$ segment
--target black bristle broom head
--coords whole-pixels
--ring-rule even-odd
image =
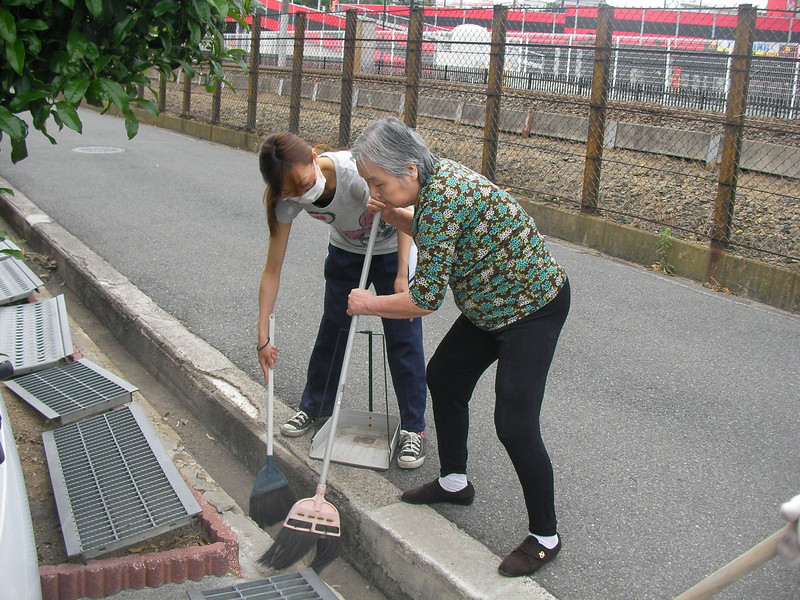
[[[342,554],[343,546],[342,541],[340,536],[324,536],[317,541],[315,557],[309,565],[315,572],[320,573],[326,566],[332,562]]]
[[[266,465],[259,472],[253,489],[250,496],[249,515],[262,529],[275,524],[285,519],[295,502],[287,481],[282,472],[273,465],[272,457],[268,457]]]
[[[302,531],[292,528],[282,527],[271,547],[266,551],[258,561],[261,565],[273,568],[277,570],[284,570],[304,557],[310,550],[319,537],[318,535],[309,531]]]

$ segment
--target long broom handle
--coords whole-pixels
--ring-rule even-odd
[[[274,397],[273,368],[268,368],[268,406],[267,429],[267,456],[270,457],[273,455],[273,427]],[[275,344],[275,318],[274,314],[270,314],[269,318],[268,337],[268,342],[274,346]]]
[[[340,377],[333,411],[330,421],[330,429],[323,460],[319,482],[320,486],[326,484],[328,469],[332,455],[335,435],[338,424],[340,409],[353,345],[358,325],[359,315],[353,315],[350,326],[346,343]],[[365,288],[369,271],[378,228],[382,211],[378,211],[374,215],[368,243],[358,288]]]
[[[674,600],[706,600],[772,558],[777,555],[778,544],[783,535],[789,531],[791,523],[773,534],[688,590],[677,596]]]

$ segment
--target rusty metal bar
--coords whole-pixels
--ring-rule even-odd
[[[306,24],[306,13],[300,12],[294,14],[294,48],[292,70],[290,105],[288,130],[292,133],[299,134],[300,126],[301,98],[302,91],[304,47]]]
[[[182,116],[189,116],[191,112],[191,91],[192,79],[184,70],[183,75],[183,87],[182,110]]]
[[[256,128],[257,100],[261,42],[261,15],[254,15],[252,20],[250,54],[248,81],[247,110],[246,119],[246,131],[255,132]]]
[[[602,157],[605,132],[606,107],[609,88],[609,83],[614,13],[614,8],[601,3],[598,7],[598,19],[590,105],[584,173],[581,202],[581,213],[597,213],[602,165]]]
[[[222,81],[218,81],[214,90],[212,97],[211,122],[212,125],[218,125],[220,121],[221,105],[221,93],[223,85]]]
[[[493,180],[495,176],[500,120],[500,108],[503,89],[504,65],[508,7],[500,5],[494,5],[493,12],[492,35],[488,78],[482,161],[481,171],[488,179]]]
[[[721,249],[727,247],[730,242],[740,158],[750,74],[757,10],[754,6],[747,4],[739,7],[734,46],[730,68],[730,84],[727,101],[726,119],[722,144],[719,175],[711,243],[712,248]]]
[[[406,69],[406,88],[403,120],[408,126],[415,128],[417,123],[419,95],[419,83],[421,75],[421,60],[424,22],[424,8],[420,7],[411,8],[407,46]]]
[[[166,111],[166,106],[167,84],[166,77],[164,73],[160,73],[159,78],[158,106],[159,112]]]
[[[339,122],[339,148],[346,148],[350,147],[353,100],[354,79],[357,27],[357,9],[347,9],[346,14],[346,23],[343,56],[343,65]]]

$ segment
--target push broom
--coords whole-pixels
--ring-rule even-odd
[[[330,428],[322,464],[319,481],[314,497],[300,500],[293,506],[286,518],[284,524],[272,545],[258,561],[263,565],[282,570],[300,560],[316,542],[317,546],[315,556],[309,566],[318,572],[339,556],[342,550],[340,519],[337,509],[329,502],[325,500],[326,484],[329,465],[331,460],[345,382],[354,340],[358,325],[358,315],[353,315],[350,326],[344,353],[341,373],[333,410],[329,423]],[[365,289],[381,213],[377,212],[374,217],[358,287]]]
[[[273,369],[269,369],[268,378],[267,453],[266,463],[259,472],[250,495],[249,512],[251,518],[262,528],[272,525],[284,519],[294,504],[294,498],[289,488],[287,479],[274,463],[273,458],[273,428],[274,394]],[[275,316],[270,314],[268,338],[271,344],[275,344]]]

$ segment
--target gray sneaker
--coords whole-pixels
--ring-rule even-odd
[[[288,437],[298,437],[304,434],[308,430],[315,420],[308,415],[305,411],[300,410],[291,418],[284,423],[281,427],[281,434]]]
[[[420,433],[401,430],[400,432],[399,449],[397,461],[400,468],[407,469],[414,469],[419,467],[424,463],[426,454],[425,451],[425,437]]]

